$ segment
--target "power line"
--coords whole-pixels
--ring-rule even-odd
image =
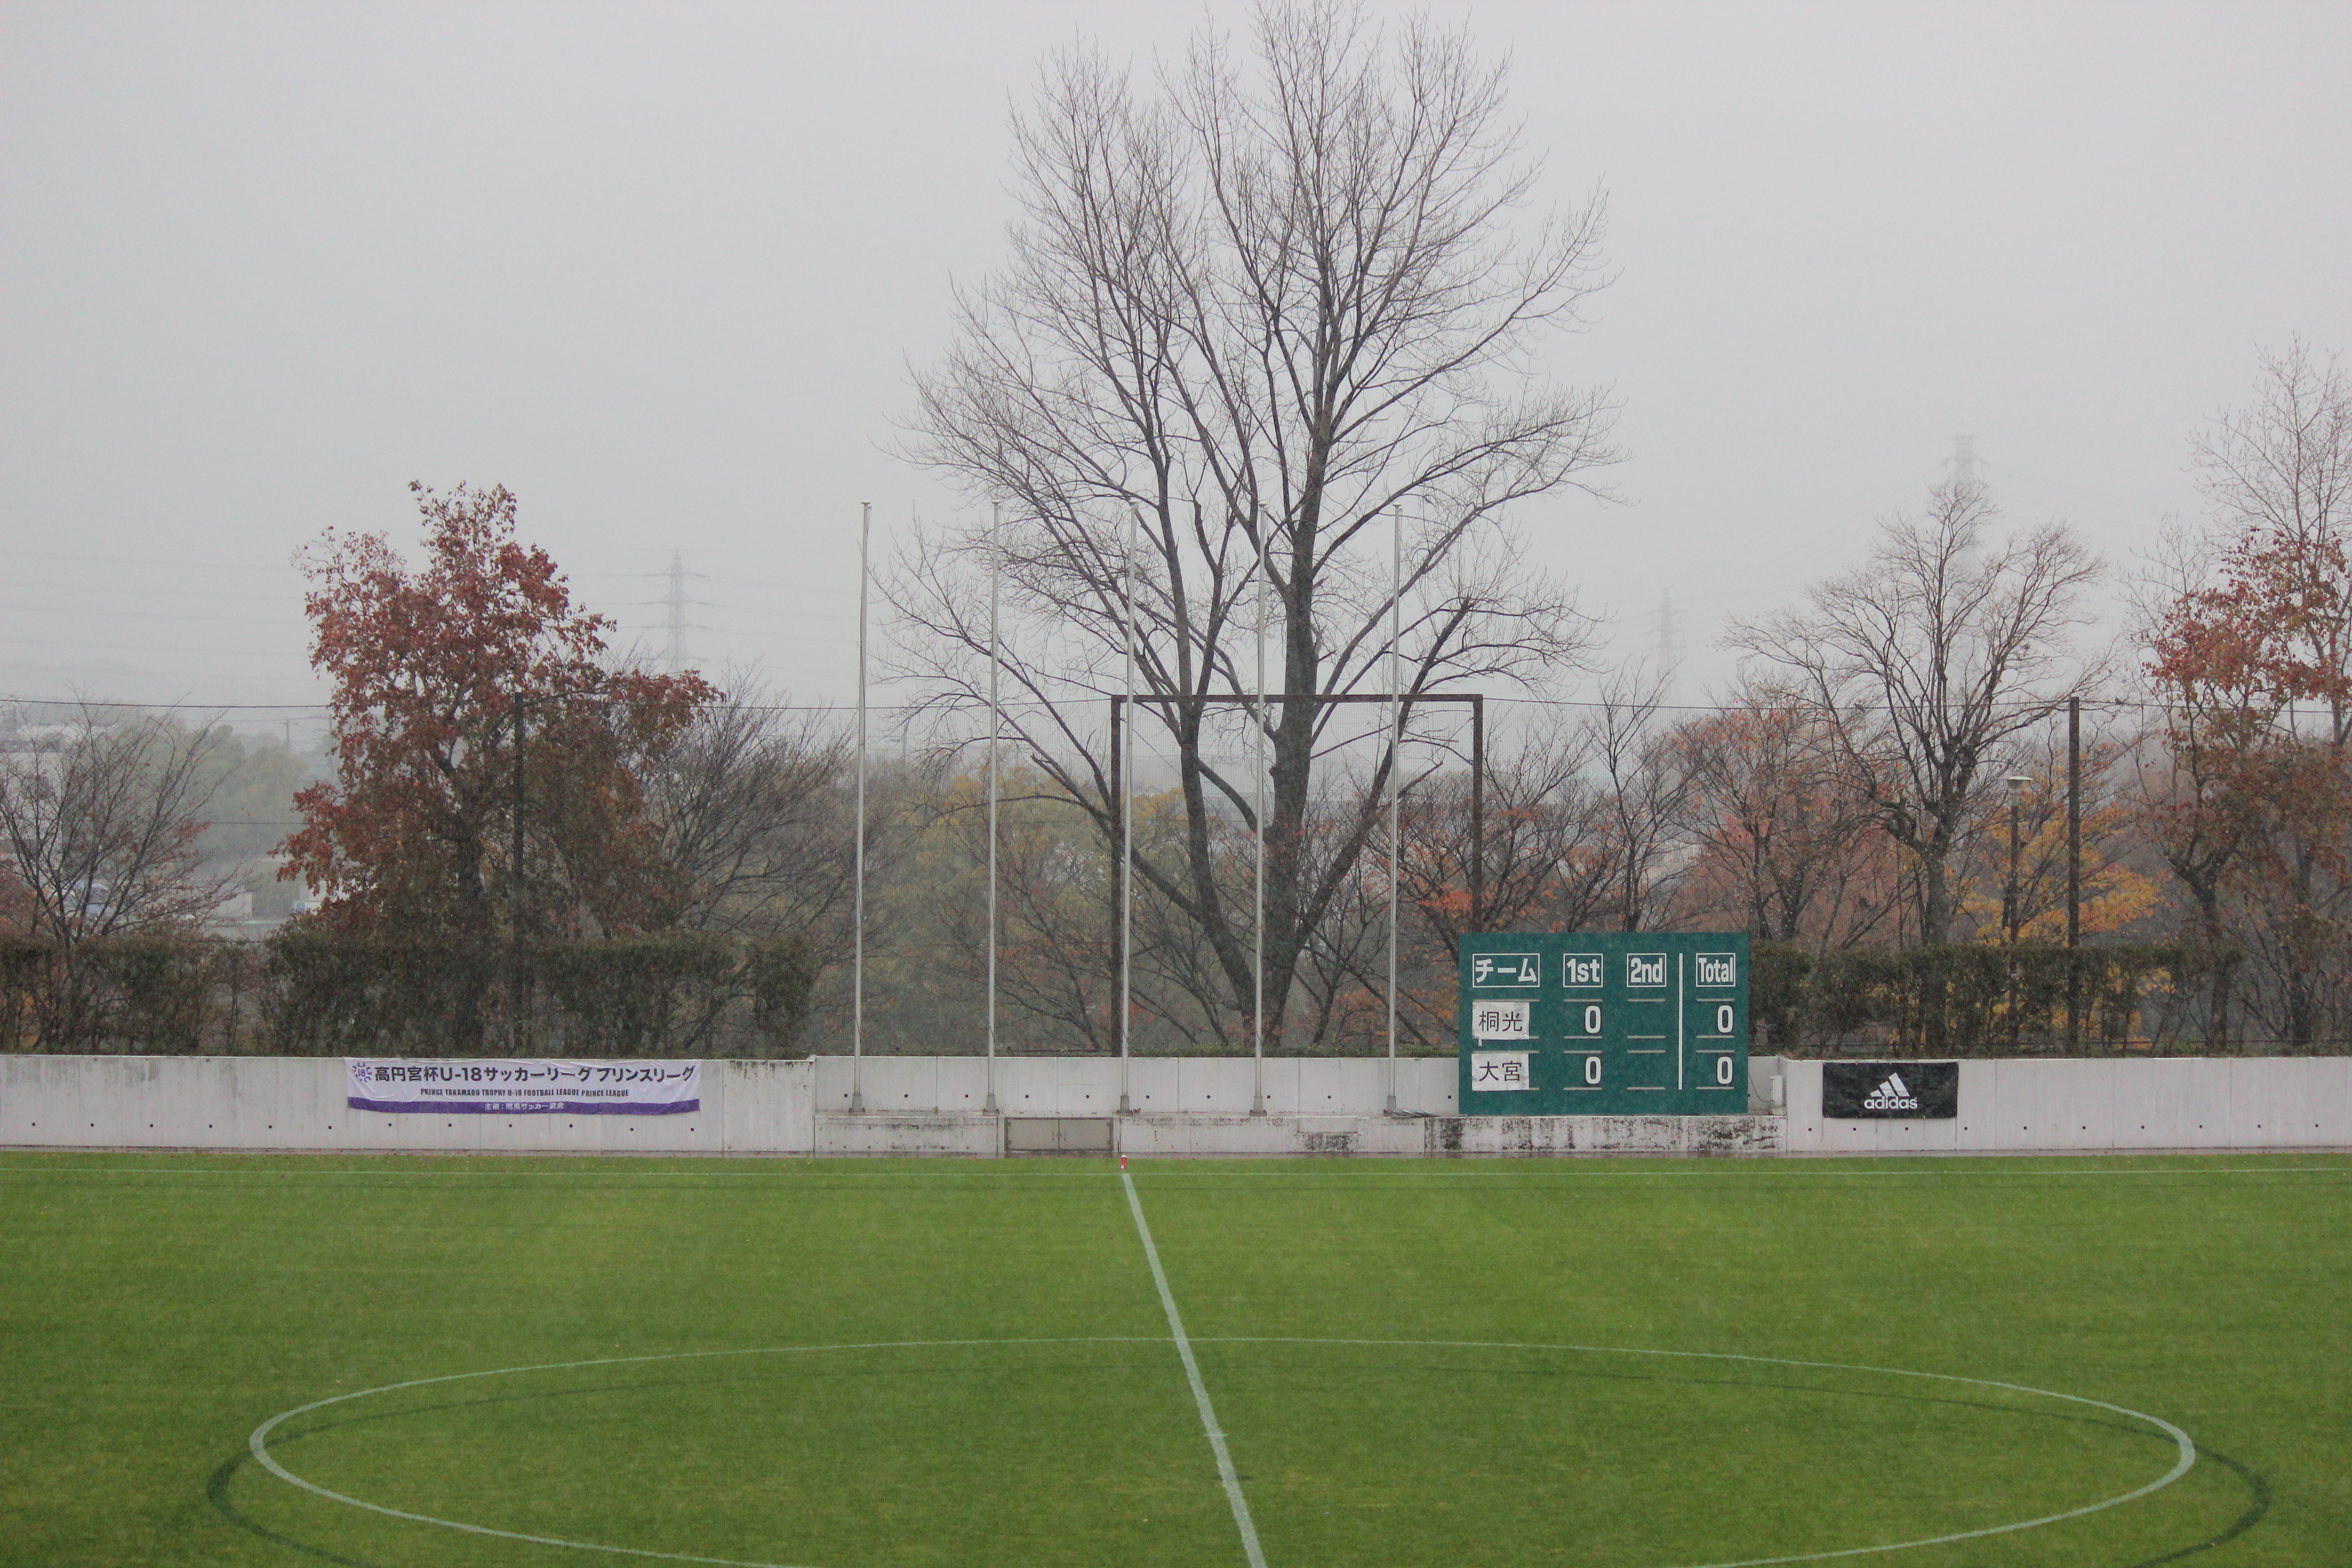
[[[178,707],[223,711],[326,711],[331,701],[302,703],[163,703],[36,697],[0,692],[0,705],[105,708],[140,710]],[[1817,710],[1811,703],[1786,703],[1750,709],[1742,704],[1660,703],[1648,705],[1652,711],[1707,714],[1749,711],[1800,713]],[[1604,710],[1612,705],[1597,700],[1489,695],[1485,700],[1494,706],[1590,710]],[[1112,693],[1086,693],[1057,702],[1037,700],[1003,702],[1002,710],[1042,715],[1112,700]],[[879,707],[909,714],[975,711],[981,705],[977,699],[919,699]],[[2094,696],[2082,699],[2085,710],[2168,711],[2174,704],[2148,700]],[[740,703],[742,710],[759,712],[824,712],[845,710],[844,702]],[[1166,708],[1196,700],[1188,695],[1143,695],[1136,700],[1141,709]],[[2050,699],[2032,699],[1996,707],[1993,711],[2009,714],[2050,706]],[[1408,703],[1420,703],[1455,695],[1442,688],[1407,695]],[[1874,715],[1889,710],[1874,707],[1843,709],[1843,712]],[[1292,700],[1275,690],[1265,698],[1270,708]],[[569,700],[586,704],[622,700],[582,695]],[[1253,700],[1249,694],[1223,693],[1219,700]],[[2055,711],[2063,711],[2063,698]]]
[[[147,612],[110,608],[93,610],[57,605],[0,605],[0,610],[14,614],[68,615],[86,620],[131,618],[148,620],[191,621],[257,626],[306,626],[307,622],[247,616],[226,616],[178,612]]]
[[[300,568],[289,564],[266,565],[212,560],[169,559],[142,555],[131,557],[103,556],[13,549],[0,552],[12,557],[90,563],[121,567],[159,566],[189,569],[283,573],[300,575]]]

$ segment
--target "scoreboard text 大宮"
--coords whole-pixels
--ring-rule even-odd
[[[1460,1110],[1466,1115],[1741,1114],[1747,1110],[1748,939],[1745,933],[1652,933],[1622,934],[1495,933],[1460,939]]]

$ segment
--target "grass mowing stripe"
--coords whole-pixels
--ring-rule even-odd
[[[1220,1474],[1251,1568],[1266,1568],[1265,1556],[1237,1475],[1165,1275],[1132,1179],[1122,1172],[1121,1181],[1159,1296],[1216,1461]]]

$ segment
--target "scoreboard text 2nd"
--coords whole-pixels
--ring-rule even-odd
[[[1464,936],[1460,942],[1460,1110],[1466,1115],[1739,1114],[1747,1110],[1748,937],[1744,933],[1648,933],[1622,934],[1494,933]]]

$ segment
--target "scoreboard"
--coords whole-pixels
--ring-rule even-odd
[[[1748,938],[1745,933],[1543,933],[1466,934],[1459,943],[1460,1111],[1465,1115],[1742,1114],[1747,1110]]]

